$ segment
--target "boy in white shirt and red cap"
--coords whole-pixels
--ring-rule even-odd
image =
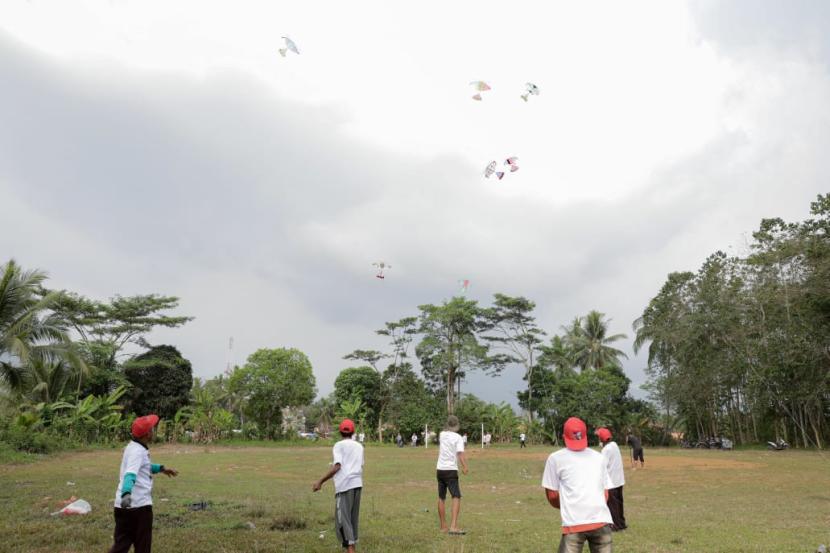
[[[624,515],[623,502],[623,487],[625,482],[622,457],[618,445],[612,439],[612,435],[609,429],[603,427],[596,430],[596,434],[599,438],[603,446],[601,453],[604,458],[609,480],[609,489],[608,506],[613,520],[612,531],[618,531],[627,529]]]
[[[337,537],[348,553],[354,553],[358,536],[358,525],[361,493],[362,489],[362,473],[364,462],[364,450],[362,445],[357,441],[353,439],[355,428],[353,421],[345,419],[339,424],[339,431],[343,439],[337,442],[333,448],[333,460],[331,469],[318,481],[313,484],[313,491],[319,491],[325,481],[334,478],[335,492],[335,526]]]
[[[566,447],[551,454],[547,459],[542,481],[549,503],[560,511],[562,522],[562,534],[558,553],[581,553],[585,542],[589,543],[591,553],[612,553],[612,518],[606,503],[607,499],[608,479],[604,460],[601,454],[587,447],[587,431],[585,422],[573,416],[565,422],[563,435]]]
[[[132,440],[124,449],[120,471],[119,482],[115,497],[114,510],[115,525],[114,542],[108,553],[127,553],[132,545],[135,549],[135,553],[151,553],[153,516],[151,495],[153,484],[152,474],[162,473],[172,478],[179,473],[174,469],[150,462],[148,447],[155,435],[155,428],[159,421],[159,416],[153,414],[136,418],[131,427]]]

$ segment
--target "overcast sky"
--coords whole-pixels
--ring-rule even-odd
[[[197,317],[182,329],[154,333],[150,342],[176,344],[203,378],[221,373],[229,359],[228,340],[234,337],[233,361],[240,364],[259,347],[296,347],[309,354],[321,394],[330,393],[345,354],[356,348],[384,348],[374,329],[455,294],[459,278],[472,280],[468,296],[488,305],[495,291],[536,300],[539,323],[550,333],[593,308],[608,314],[614,331],[626,333],[672,270],[694,270],[714,250],[740,251],[762,217],[804,218],[815,195],[830,190],[830,2],[816,1],[650,2],[282,2],[0,0],[0,262],[13,257],[25,267],[48,270],[51,285],[103,299],[115,294],[162,293],[181,297],[180,313]],[[513,402],[522,383],[518,369],[494,379],[477,375],[464,387],[488,400]],[[499,180],[481,175],[488,162],[518,155],[520,170]],[[644,381],[644,358],[632,355],[629,338],[622,346],[632,357],[624,364],[634,392]],[[492,87],[481,102],[471,100],[473,80],[486,80]],[[301,54],[280,58],[281,35],[293,38]],[[383,281],[375,278],[371,263],[382,259],[393,266]],[[542,91],[525,103],[519,98],[529,80]]]

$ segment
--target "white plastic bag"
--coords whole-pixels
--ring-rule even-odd
[[[61,515],[79,515],[88,514],[92,510],[90,504],[86,501],[82,499],[79,499],[71,503],[59,511]]]

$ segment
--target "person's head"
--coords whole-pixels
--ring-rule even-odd
[[[137,418],[133,422],[131,426],[131,434],[133,438],[143,443],[150,443],[155,435],[155,428],[159,421],[159,417],[155,413]]]
[[[344,419],[339,426],[339,432],[343,438],[351,438],[355,431],[355,426],[353,421],[349,419]]]
[[[454,415],[449,415],[447,419],[446,426],[445,425],[446,430],[454,432],[458,431],[460,427],[459,419]]]
[[[602,427],[597,429],[595,433],[598,437],[601,443],[605,444],[611,441],[612,437],[610,430],[604,427]]]
[[[572,417],[565,421],[563,435],[566,447],[571,450],[576,451],[580,451],[587,448],[587,429],[585,423],[580,419],[576,417]]]

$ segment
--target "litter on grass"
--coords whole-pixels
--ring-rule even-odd
[[[86,501],[82,499],[77,499],[68,504],[60,510],[52,513],[51,516],[63,515],[63,516],[88,514],[92,509],[90,504]]]

